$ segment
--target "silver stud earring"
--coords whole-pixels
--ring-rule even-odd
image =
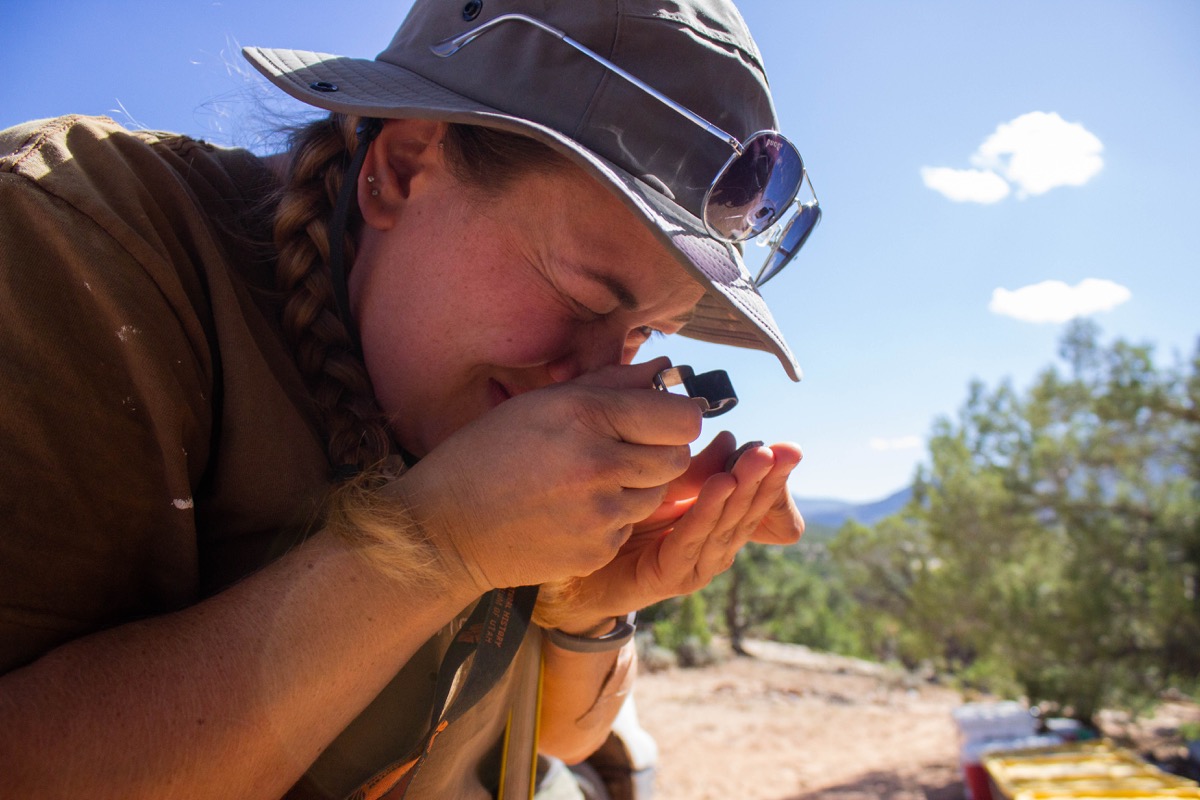
[[[374,184],[376,178],[372,175],[367,175],[366,179],[369,184]],[[373,187],[370,192],[371,196],[378,196],[379,192],[378,188]]]

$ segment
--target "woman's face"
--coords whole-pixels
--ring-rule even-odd
[[[404,448],[423,456],[456,430],[514,395],[570,379],[603,366],[629,362],[653,332],[674,333],[684,324],[704,291],[620,201],[578,169],[520,178],[498,196],[481,196],[466,189],[440,163],[440,157],[411,180],[383,222],[369,213],[349,284],[368,369],[380,403]]]

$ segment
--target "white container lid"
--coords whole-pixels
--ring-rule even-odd
[[[1064,743],[1064,739],[1060,736],[1052,734],[1046,734],[1002,739],[997,739],[968,742],[964,744],[960,753],[960,760],[962,764],[979,764],[985,756],[993,752],[1013,750],[1028,750],[1058,746]]]
[[[1014,738],[1033,735],[1036,730],[1036,720],[1027,707],[1015,701],[1003,701],[992,703],[969,703],[954,709],[952,715],[964,739],[969,741],[984,739]]]

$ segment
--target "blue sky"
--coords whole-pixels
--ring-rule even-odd
[[[1154,343],[1163,362],[1193,352],[1200,330],[1200,259],[1196,254],[1200,198],[1200,5],[1189,0],[1130,2],[1014,0],[1004,3],[921,0],[842,0],[836,3],[746,0],[739,5],[764,54],[784,132],[800,147],[825,211],[824,221],[796,262],[764,292],[807,375],[792,385],[770,357],[671,338],[655,348],[699,369],[729,369],[742,404],[718,422],[744,439],[797,440],[807,455],[792,484],[800,495],[865,500],[887,495],[910,481],[935,416],[956,412],[973,377],[992,385],[1008,376],[1020,388],[1053,359],[1066,317],[1087,313],[1111,337]],[[371,57],[385,46],[410,4],[348,0],[322,4],[301,0],[174,0],[168,5],[147,0],[65,1],[6,7],[0,126],[63,113],[106,113],[129,125],[188,132],[216,142],[261,148],[278,97],[242,65],[240,45],[292,47]]]

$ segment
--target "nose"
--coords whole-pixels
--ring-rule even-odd
[[[587,326],[576,335],[562,355],[549,363],[547,367],[551,379],[556,383],[571,380],[579,376],[606,366],[621,364],[625,348],[626,334],[612,325],[595,324]]]

